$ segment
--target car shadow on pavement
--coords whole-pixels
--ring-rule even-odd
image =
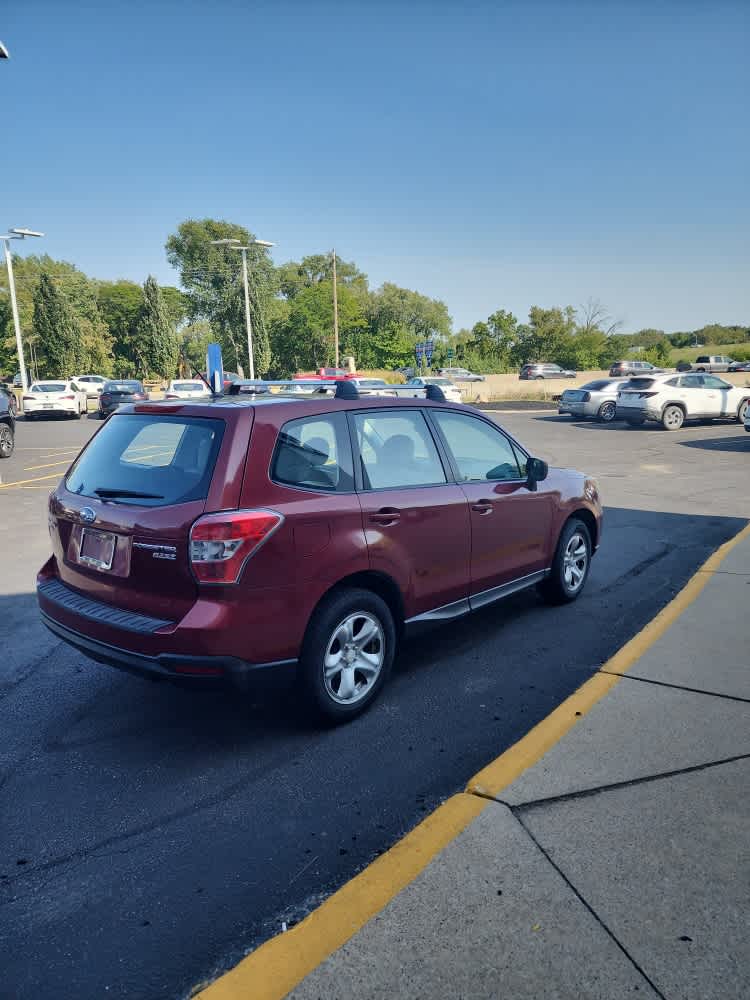
[[[678,442],[685,447],[694,448],[712,451],[731,452],[739,452],[750,453],[750,434],[744,433],[740,433],[730,437],[715,438]]]
[[[661,426],[655,423],[647,423],[631,429],[625,421],[617,420],[607,423],[593,419],[572,418],[567,415],[539,415],[533,417],[534,420],[559,424],[567,424],[579,430],[583,429],[604,431],[613,430],[639,431],[648,430],[662,430]]]

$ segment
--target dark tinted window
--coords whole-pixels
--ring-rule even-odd
[[[142,383],[137,380],[119,380],[117,381],[109,381],[105,383],[103,391],[108,392],[144,392]]]
[[[291,421],[282,427],[272,460],[271,477],[276,482],[314,491],[350,492],[354,489],[351,454],[346,419],[342,413],[307,417]]]
[[[68,490],[84,496],[105,498],[149,506],[162,506],[186,502],[206,497],[225,426],[222,420],[137,414],[127,415],[115,414],[91,441],[74,466],[66,481]],[[128,491],[147,496],[114,496],[118,491],[126,495]]]
[[[596,380],[582,386],[581,390],[599,391],[608,387],[609,386],[615,384],[608,380]]]
[[[642,377],[637,377],[630,380],[624,388],[628,389],[643,390],[650,389],[654,384],[654,379]]]

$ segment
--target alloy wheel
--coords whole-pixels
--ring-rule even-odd
[[[580,533],[575,532],[570,538],[566,546],[563,561],[563,574],[566,586],[571,593],[576,592],[582,585],[585,578],[588,564],[588,550],[586,541]]]
[[[352,705],[362,700],[374,685],[381,672],[385,657],[385,638],[382,625],[374,615],[368,612],[358,611],[350,614],[336,626],[327,645],[323,663],[324,681],[328,695],[339,704]]]
[[[610,422],[614,420],[616,415],[616,406],[614,402],[606,402],[600,407],[599,414],[600,419],[604,422]]]
[[[11,429],[5,425],[0,425],[0,457],[7,458],[12,454],[13,448],[13,435]]]

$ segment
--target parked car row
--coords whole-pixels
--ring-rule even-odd
[[[713,374],[691,373],[656,373],[624,380],[610,379],[595,380],[578,389],[562,392],[557,412],[583,418],[595,418],[607,423],[622,419],[631,426],[639,426],[649,421],[658,422],[667,430],[678,430],[688,419],[731,419],[746,423],[750,398],[750,388],[735,386]]]

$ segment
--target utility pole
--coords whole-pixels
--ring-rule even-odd
[[[337,290],[336,251],[334,248],[332,252],[333,272],[333,300],[334,322],[334,333],[335,367],[339,368],[339,330],[338,313]]]

